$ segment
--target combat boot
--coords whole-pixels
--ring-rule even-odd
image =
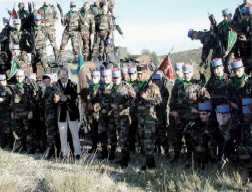
[[[146,164],[144,166],[143,165],[141,169],[143,170],[150,169],[154,169],[156,166],[155,162],[155,158],[154,157],[149,155],[150,156],[146,156]]]
[[[115,155],[116,147],[115,146],[111,146],[111,149],[109,155],[109,160],[112,161],[115,159]]]
[[[104,145],[102,146],[102,150],[99,157],[97,158],[102,160],[104,159],[107,159],[108,157],[108,152],[107,147],[108,146]]]

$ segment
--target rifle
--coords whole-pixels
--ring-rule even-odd
[[[64,18],[63,20],[64,16],[63,11],[59,3],[57,3],[57,7],[59,11],[61,18],[61,22],[63,26],[64,24]]]
[[[118,33],[122,36],[123,36],[123,32],[120,26],[116,24],[116,17],[112,15],[112,17],[113,25]]]

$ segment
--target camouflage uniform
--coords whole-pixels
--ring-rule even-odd
[[[107,132],[109,129],[110,124],[112,117],[109,113],[111,110],[111,106],[110,104],[111,100],[112,84],[104,84],[106,83],[102,84],[99,90],[99,100],[101,104],[101,108],[100,119],[98,127],[98,132],[102,147],[102,157],[105,158],[108,156],[108,152],[107,148],[108,142],[108,137]]]
[[[144,151],[146,159],[146,166],[152,169],[155,165],[154,155],[154,151],[156,139],[156,131],[158,120],[155,108],[156,108],[156,106],[161,104],[162,100],[161,94],[159,88],[156,84],[152,83],[148,87],[146,91],[141,95],[141,106],[143,109],[143,134],[141,139],[143,140],[144,146]]]
[[[84,57],[85,60],[90,60],[92,55],[92,45],[94,40],[93,39],[93,34],[95,30],[95,26],[94,15],[92,14],[90,9],[87,10],[86,11],[84,7],[80,10],[80,24],[82,43],[82,53]]]
[[[1,126],[0,133],[0,147],[3,148],[7,147],[12,148],[13,140],[11,126],[11,116],[12,98],[12,93],[10,88],[8,87],[4,87],[0,86],[0,128]]]
[[[35,44],[35,52],[32,63],[33,65],[33,72],[36,73],[37,73],[37,66],[40,62],[45,72],[48,67],[47,55],[46,48],[46,40],[45,31],[43,27],[39,26],[35,26],[34,28]]]
[[[73,53],[75,57],[75,62],[77,59],[77,57],[80,49],[80,45],[81,45],[79,41],[80,37],[80,14],[78,11],[74,11],[70,10],[65,16],[63,22],[65,26],[65,27],[61,43],[60,52],[60,61],[62,58],[65,47],[70,39],[71,39],[71,41]]]
[[[112,23],[112,16],[104,11],[106,10],[100,9],[98,14],[95,17],[95,24],[96,22],[95,29],[95,35],[93,53],[94,51],[94,56],[99,58],[99,60],[106,61],[107,61],[110,53],[111,45],[112,41],[110,37],[112,34],[112,28],[113,24]]]
[[[200,98],[201,97],[200,92],[202,87],[201,87],[199,83],[195,80],[188,81],[184,80],[185,81],[177,81],[174,86],[172,92],[170,104],[170,107],[171,111],[174,111],[178,113],[178,117],[174,118],[171,119],[172,123],[174,126],[174,130],[172,131],[174,134],[174,149],[175,155],[174,160],[177,160],[179,158],[182,146],[182,139],[184,135],[184,132],[187,126],[196,119],[196,114],[192,113],[192,109],[196,109],[196,105]],[[207,95],[207,92],[203,94]],[[187,154],[190,155],[190,152]]]
[[[42,16],[43,20],[42,24],[44,33],[46,40],[45,39],[45,43],[47,39],[48,39],[50,43],[53,48],[55,59],[57,59],[58,55],[58,50],[56,42],[56,34],[55,23],[57,19],[57,13],[56,8],[52,5],[48,5],[44,4],[43,6],[38,9],[38,14],[40,14]]]
[[[25,83],[24,82],[22,83],[18,83],[14,86],[13,91],[14,101],[12,109],[12,116],[14,125],[13,130],[14,137],[16,141],[15,142],[16,146],[14,146],[14,150],[20,150],[21,148],[28,151],[32,149],[32,135],[29,129],[29,126],[28,113],[32,111],[32,94],[31,87]]]

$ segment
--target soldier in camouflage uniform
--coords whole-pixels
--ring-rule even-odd
[[[141,102],[140,104],[143,109],[143,115],[142,113],[143,123],[143,137],[141,138],[143,142],[145,156],[146,160],[145,165],[141,168],[144,169],[149,168],[151,169],[155,167],[154,151],[156,139],[156,132],[158,120],[155,108],[162,103],[162,99],[160,90],[158,86],[154,83],[151,80],[149,84],[145,91],[141,93],[140,98]]]
[[[113,40],[112,39],[112,26],[113,26],[112,22],[112,18],[110,14],[108,12],[108,8],[106,4],[100,3],[100,6],[98,10],[98,14],[96,15],[95,16],[95,23],[96,21],[95,30],[95,36],[93,52],[95,57],[98,57],[99,60],[104,61],[108,61],[109,59],[110,50],[112,45],[111,45]]]
[[[99,115],[101,107],[100,106],[98,94],[99,94],[100,82],[100,77],[101,75],[99,70],[95,70],[93,71],[92,72],[92,81],[89,86],[88,90],[87,105],[87,117],[88,125],[90,126],[92,134],[92,147],[90,151],[89,150],[90,153],[95,152],[97,148],[98,138],[98,129]]]
[[[78,12],[76,4],[74,2],[70,2],[70,11],[65,15],[63,20],[63,24],[65,27],[61,43],[60,52],[60,61],[62,61],[62,59],[64,52],[65,47],[70,39],[71,39],[72,48],[74,56],[74,62],[76,62],[78,57],[78,54],[80,50],[80,45],[81,45],[79,41],[80,37],[80,13]]]
[[[111,98],[111,94],[113,85],[112,82],[112,73],[111,69],[105,69],[101,72],[102,74],[102,83],[99,90],[99,99],[101,107],[100,118],[98,129],[99,138],[101,142],[101,145],[102,149],[100,158],[103,159],[107,158],[108,156],[108,137],[107,132],[109,129],[109,125],[112,118],[111,114],[108,113],[111,111],[111,104],[110,106]]]
[[[13,139],[11,127],[11,116],[12,98],[12,94],[11,89],[7,86],[6,75],[4,74],[0,74],[0,128],[1,126],[0,133],[0,147],[3,148],[7,148],[11,149],[13,144]]]
[[[175,130],[173,130],[175,134],[174,143],[174,150],[175,156],[172,162],[177,162],[180,156],[182,145],[182,139],[184,135],[184,132],[187,126],[195,120],[196,116],[195,110],[197,106],[196,106],[200,98],[209,97],[206,90],[202,88],[198,81],[193,79],[193,68],[191,64],[186,64],[183,66],[184,80],[182,81],[177,81],[173,88],[170,103],[171,115],[174,119],[174,126]],[[187,152],[188,158],[190,158],[191,152]]]
[[[42,19],[40,15],[36,15],[34,19],[35,21],[34,32],[35,42],[35,49],[32,60],[33,60],[32,63],[33,72],[36,73],[37,73],[37,65],[40,64],[41,64],[45,72],[48,68],[47,56],[46,47],[46,42],[45,29],[42,25],[41,23]]]
[[[15,142],[14,151],[21,150],[29,152],[31,152],[32,148],[33,148],[32,143],[32,138],[31,133],[29,129],[29,120],[31,120],[33,116],[32,111],[32,94],[31,87],[26,83],[25,82],[25,78],[24,71],[22,70],[18,70],[16,74],[16,76],[17,82],[13,88],[13,94],[14,100],[12,110],[12,115],[11,113],[13,124],[14,122],[13,131]]]
[[[92,48],[94,40],[95,24],[94,16],[91,12],[90,5],[88,2],[85,2],[83,6],[80,10],[80,24],[82,43],[82,53],[84,57],[85,60],[91,60],[92,56]]]
[[[211,66],[213,73],[210,78],[206,84],[206,88],[210,94],[213,107],[214,110],[215,108],[215,106],[222,103],[222,102],[228,98],[228,91],[227,87],[228,83],[228,76],[224,73],[224,69],[223,62],[221,58],[216,58],[212,60],[211,65]]]
[[[20,20],[21,18],[21,30],[24,26],[24,22],[26,18],[27,18],[29,14],[27,10],[25,10],[25,7],[24,2],[19,2],[18,5],[18,9],[17,13]]]
[[[239,118],[241,118],[239,114],[241,114],[241,103],[242,93],[248,79],[248,76],[245,74],[242,60],[238,59],[239,60],[234,60],[231,64],[231,69],[233,73],[233,75],[230,79],[228,83],[228,93],[230,104],[232,108],[232,112],[234,116],[235,115]]]
[[[57,12],[55,7],[47,2],[47,0],[44,0],[43,6],[39,8],[37,12],[42,16],[42,25],[45,37],[45,43],[47,39],[48,39],[50,43],[53,48],[54,54],[56,61],[58,58],[58,50],[56,42],[56,33],[55,24],[58,18],[57,17]]]
[[[217,153],[216,155],[217,147],[217,142],[219,137],[220,139],[220,133],[218,129],[218,125],[216,121],[214,121],[211,117],[212,106],[210,102],[211,101],[205,101],[203,102],[198,104],[198,109],[199,117],[192,126],[189,127],[186,131],[187,136],[189,141],[187,146],[193,154],[193,159],[192,159],[195,163],[195,167],[199,167],[203,169],[204,169],[207,164],[211,162],[213,162],[217,160]]]

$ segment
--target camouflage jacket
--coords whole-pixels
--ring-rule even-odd
[[[42,27],[36,27],[34,31],[35,45],[35,49],[38,50],[42,49],[42,50],[46,48],[46,39],[44,31]]]
[[[64,17],[64,18],[63,22],[65,26],[65,30],[69,31],[67,32],[80,31],[80,13],[77,11],[69,11]]]
[[[89,33],[93,33],[95,30],[95,24],[94,15],[89,11],[91,10],[85,11],[84,8],[81,8],[80,13],[80,24],[81,32]]]
[[[103,85],[102,83],[99,89],[99,99],[101,106],[101,113],[106,116],[107,115],[108,115],[107,113],[111,111],[111,104],[110,106],[111,101],[111,97],[112,89],[113,85],[111,84],[107,84],[103,83]]]
[[[11,111],[12,103],[13,102],[12,99],[12,92],[10,88],[8,87],[4,87],[0,86],[0,117],[4,116],[5,117],[9,115]]]
[[[95,24],[96,22],[95,26],[96,32],[104,31],[109,32],[111,33],[113,28],[112,15],[108,14],[104,14],[102,10],[101,11],[100,9],[99,14],[98,13],[95,17]]]
[[[57,19],[57,13],[56,8],[52,5],[43,5],[43,6],[39,8],[38,13],[42,16],[43,20],[43,26],[46,27],[54,27],[55,23]]]

